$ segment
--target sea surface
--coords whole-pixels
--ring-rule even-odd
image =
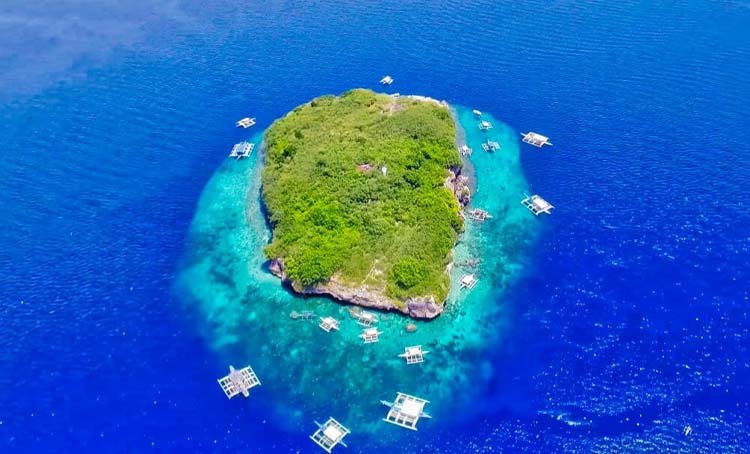
[[[350,452],[750,452],[750,213],[747,192],[750,187],[750,6],[747,2],[390,1],[168,1],[9,1],[0,5],[0,304],[0,452],[317,452],[308,435],[330,415],[348,425]],[[469,223],[456,251],[457,260],[480,258],[478,286],[471,291],[452,289],[446,313],[434,322],[419,322],[416,334],[404,333],[404,318],[380,313],[381,343],[363,346],[346,307],[324,299],[291,296],[264,268],[260,248],[270,233],[260,212],[258,178],[263,156],[241,161],[225,159],[234,142],[262,140],[262,131],[286,112],[316,96],[361,87],[382,90],[377,81],[387,73],[396,79],[389,91],[448,100],[465,132],[478,189],[473,203],[496,216],[482,225]],[[427,398],[433,419],[419,421],[419,432],[408,432],[379,421],[397,390]],[[263,383],[247,399],[226,399],[215,381],[230,365],[252,365]],[[326,334],[311,322],[290,319],[289,312],[308,309],[343,320],[341,332]],[[541,194],[556,207],[551,216],[535,218],[518,203],[525,192]],[[406,367],[395,354],[413,341],[430,350],[424,365]],[[555,146],[539,149],[520,143],[520,133],[530,130],[548,135]],[[495,127],[486,134],[478,130],[470,109],[482,110]],[[253,130],[238,130],[233,122],[247,115],[259,118]],[[503,144],[492,156],[478,145],[489,137]],[[453,282],[468,270],[456,266]]]

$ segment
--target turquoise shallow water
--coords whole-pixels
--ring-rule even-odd
[[[386,429],[381,421],[386,409],[378,401],[393,399],[397,390],[431,400],[427,410],[435,419],[420,423],[421,432],[474,415],[483,409],[481,395],[495,372],[485,353],[501,340],[507,319],[502,294],[521,272],[524,253],[535,235],[537,220],[518,202],[528,187],[520,166],[518,133],[485,113],[485,118],[495,125],[489,132],[481,132],[470,109],[455,108],[467,144],[475,150],[471,158],[477,188],[472,205],[490,211],[495,218],[480,224],[470,220],[455,249],[452,286],[444,314],[433,321],[415,321],[395,313],[379,313],[380,343],[364,345],[358,336],[363,329],[349,316],[349,307],[325,298],[305,298],[288,293],[266,269],[262,249],[272,235],[261,212],[259,175],[262,170],[262,155],[241,161],[227,161],[211,179],[203,192],[190,231],[188,252],[178,283],[186,302],[197,309],[207,339],[220,356],[236,366],[251,364],[264,385],[246,405],[268,406],[269,420],[286,430],[308,432],[312,420],[333,416],[360,434],[378,433],[378,439],[385,443],[403,431]],[[319,316],[333,316],[341,321],[341,330],[327,334],[317,326],[318,320],[291,320],[290,311],[312,310]],[[408,345],[421,345],[430,352],[422,365],[407,365],[398,355]],[[458,281],[466,273],[475,273],[481,281],[472,291],[459,289]],[[488,138],[502,143],[502,150],[491,154],[483,151],[480,143]],[[477,268],[464,268],[460,263],[475,258],[482,260]],[[404,326],[413,322],[419,327],[416,333],[407,333]],[[259,144],[263,138],[258,134],[252,140]]]

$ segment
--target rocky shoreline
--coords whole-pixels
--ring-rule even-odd
[[[326,282],[307,287],[303,287],[289,280],[285,273],[283,259],[274,259],[269,262],[269,271],[281,279],[284,284],[288,285],[296,292],[302,294],[328,296],[336,300],[360,306],[386,311],[399,311],[413,318],[422,319],[433,319],[443,312],[443,305],[437,304],[432,296],[411,298],[400,304],[381,293],[380,289],[370,288],[366,286],[352,287],[336,281],[335,277],[330,279]]]

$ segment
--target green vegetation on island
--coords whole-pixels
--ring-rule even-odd
[[[438,304],[445,300],[449,287],[449,277],[446,271],[457,236],[463,228],[459,205],[445,183],[451,170],[462,165],[455,144],[456,127],[448,108],[433,102],[406,97],[393,97],[357,88],[340,96],[322,96],[297,108],[271,126],[265,135],[266,161],[263,176],[263,195],[273,232],[273,241],[265,250],[267,258],[283,260],[285,274],[292,282],[305,287],[325,282],[333,277],[340,283],[377,289],[400,304],[410,297],[433,296]]]

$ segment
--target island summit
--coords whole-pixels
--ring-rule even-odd
[[[357,305],[387,310],[397,310],[416,318],[433,318],[441,313],[449,291],[452,250],[463,227],[462,201],[468,202],[468,190],[460,173],[461,159],[456,147],[456,126],[447,105],[428,98],[378,94],[358,88],[339,96],[322,96],[298,107],[270,127],[265,136],[266,155],[262,179],[264,200],[274,238],[265,250],[271,271],[299,293],[325,295]]]

